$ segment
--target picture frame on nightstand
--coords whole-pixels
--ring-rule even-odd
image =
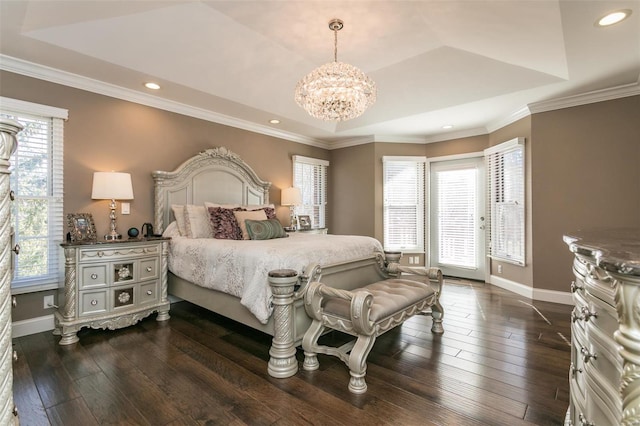
[[[310,216],[306,215],[299,215],[298,217],[299,229],[302,230],[306,230],[311,229],[311,223]]]
[[[76,243],[81,242],[96,242],[96,231],[94,222],[91,213],[69,213],[67,216],[67,220],[69,231],[70,242]]]

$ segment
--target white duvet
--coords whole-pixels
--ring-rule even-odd
[[[241,304],[249,309],[261,323],[266,323],[272,312],[271,299],[272,294],[268,282],[268,272],[275,269],[293,269],[300,272],[309,264],[325,265],[369,256],[374,253],[383,253],[382,245],[376,239],[362,236],[324,235],[305,233],[290,233],[288,238],[259,241],[247,240],[193,239],[179,236],[176,232],[165,232],[165,236],[172,237],[169,247],[168,267],[171,272],[184,279],[201,286],[231,294],[241,299]]]

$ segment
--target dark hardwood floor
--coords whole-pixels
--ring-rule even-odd
[[[14,394],[22,425],[218,425],[297,425],[301,424],[352,425],[517,425],[521,424],[562,425],[568,405],[568,374],[570,354],[570,306],[531,301],[487,284],[446,279],[442,298],[445,333],[441,337],[430,333],[430,317],[414,317],[378,339],[368,359],[368,393],[358,396],[348,393],[348,367],[331,357],[319,356],[321,370],[313,372],[301,371],[290,379],[275,379],[267,376],[269,337],[185,302],[173,303],[169,322],[158,323],[153,316],[134,326],[116,331],[82,329],[79,344],[59,347],[57,337],[48,332],[17,338],[13,342],[19,357],[14,366]],[[323,338],[341,341],[345,337],[331,333]],[[300,348],[297,355],[301,362],[303,355]]]

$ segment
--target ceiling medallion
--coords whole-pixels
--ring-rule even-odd
[[[328,121],[346,121],[357,117],[363,114],[367,108],[374,104],[376,100],[376,85],[367,75],[355,66],[337,61],[337,32],[343,28],[343,22],[338,19],[334,19],[329,22],[329,29],[334,32],[334,62],[327,63],[314,70],[297,83],[295,90],[295,101],[313,117]]]

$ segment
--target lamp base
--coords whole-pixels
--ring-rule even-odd
[[[114,234],[106,234],[104,237],[106,241],[111,241],[118,240],[122,239],[122,235],[116,233]]]

